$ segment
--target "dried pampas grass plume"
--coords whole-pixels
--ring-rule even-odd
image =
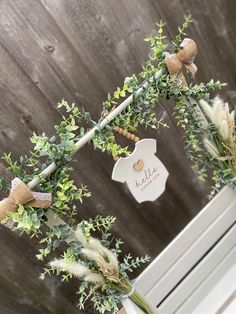
[[[96,283],[100,283],[104,281],[104,280],[103,276],[97,273],[93,272],[88,268],[84,266],[79,263],[73,262],[74,263],[70,263],[64,259],[54,259],[56,260],[50,262],[49,265],[53,268],[57,269],[61,271],[65,271],[72,274],[78,278],[82,279],[82,278],[86,281]]]
[[[218,96],[213,99],[212,105],[208,104],[205,100],[200,100],[199,103],[201,107],[207,116],[210,120],[216,127],[223,138],[228,141],[232,141],[233,136],[235,128],[235,111],[230,112],[228,103],[224,103],[222,99]]]

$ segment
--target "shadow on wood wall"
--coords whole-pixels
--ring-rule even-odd
[[[195,39],[200,49],[196,60],[199,70],[196,81],[207,81],[213,77],[229,83],[224,92],[227,99],[233,102],[236,98],[235,82],[236,78],[236,60],[235,56],[236,38],[233,34],[236,28],[236,2],[232,0],[177,0],[173,1],[157,0],[102,0],[0,0],[0,94],[0,153],[11,151],[16,159],[31,149],[29,138],[33,132],[40,133],[44,131],[51,136],[54,132],[53,127],[61,119],[56,105],[62,98],[81,104],[97,119],[101,109],[101,104],[109,91],[114,91],[118,85],[122,84],[124,78],[140,71],[142,64],[148,53],[148,47],[143,40],[146,35],[154,31],[156,21],[161,19],[165,21],[169,39],[173,38],[178,24],[182,22],[184,14],[192,13],[194,21],[189,30],[189,36]],[[78,221],[83,217],[111,214],[117,216],[117,223],[114,229],[115,234],[123,238],[126,243],[125,250],[139,255],[148,253],[153,259],[206,203],[209,187],[197,180],[185,155],[181,131],[176,126],[172,116],[171,105],[167,102],[157,105],[157,112],[169,123],[169,128],[156,131],[140,131],[140,136],[158,138],[158,155],[170,172],[166,192],[154,203],[137,204],[124,186],[111,181],[111,173],[114,162],[111,157],[92,150],[88,145],[78,152],[74,175],[76,181],[87,185],[91,191],[93,196],[87,201],[78,214]],[[38,247],[37,240],[32,241],[26,237],[19,237],[1,225],[0,230],[0,314],[80,313],[75,307],[76,299],[74,292],[79,283],[63,284],[56,278],[49,278],[42,282],[38,278],[42,265],[34,257]],[[94,313],[89,308],[85,313]],[[4,176],[4,165],[0,166]]]

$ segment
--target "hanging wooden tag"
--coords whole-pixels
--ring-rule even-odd
[[[167,178],[169,174],[167,170],[161,161],[155,156],[156,150],[156,139],[143,139],[135,144],[135,148],[131,155],[127,157],[123,158],[119,158],[115,165],[113,169],[112,175],[112,179],[119,182],[126,183],[130,191],[139,203],[146,201],[154,201],[164,192]]]

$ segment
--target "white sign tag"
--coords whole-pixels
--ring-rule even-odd
[[[126,182],[129,189],[135,198],[139,203],[146,201],[154,201],[164,192],[167,178],[169,174],[167,170],[161,161],[155,156],[156,150],[156,139],[143,139],[135,144],[135,148],[131,155],[127,157],[123,158],[119,158],[115,165],[113,169],[112,175],[112,179],[123,183]]]

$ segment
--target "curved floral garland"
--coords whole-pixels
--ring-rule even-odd
[[[75,144],[85,133],[85,129],[89,129],[96,124],[91,118],[90,113],[69,104],[64,99],[58,106],[66,111],[66,115],[62,117],[62,122],[55,127],[56,135],[50,138],[45,134],[32,136],[31,141],[34,145],[34,150],[27,156],[21,156],[19,161],[13,161],[10,154],[5,154],[3,159],[7,165],[7,171],[20,178],[23,182],[27,183],[36,176],[52,162],[56,163],[57,169],[52,175],[41,181],[39,189],[42,192],[51,192],[54,196],[53,211],[66,220],[67,224],[52,227],[46,234],[42,235],[41,228],[46,219],[46,209],[37,209],[24,206],[19,206],[18,212],[10,213],[4,222],[10,219],[14,221],[15,229],[33,236],[40,237],[41,248],[36,258],[42,260],[65,242],[68,237],[74,238],[67,245],[67,249],[60,258],[50,262],[49,266],[41,276],[42,280],[46,274],[53,272],[62,275],[62,280],[67,280],[73,276],[77,277],[82,281],[78,292],[80,296],[79,305],[83,310],[86,300],[91,299],[96,310],[101,313],[117,311],[121,296],[125,294],[147,313],[152,313],[151,309],[133,288],[128,276],[128,272],[133,270],[149,260],[148,256],[134,259],[129,254],[119,263],[118,258],[121,252],[122,240],[116,240],[111,248],[111,237],[110,230],[115,220],[112,216],[104,217],[98,216],[93,219],[83,220],[75,227],[74,217],[78,209],[76,204],[81,203],[91,195],[86,186],[77,187],[70,178],[72,155],[75,148]],[[150,43],[151,52],[139,75],[126,78],[122,88],[118,87],[113,96],[109,94],[107,100],[103,104],[101,119],[118,104],[120,100],[130,94],[134,95],[136,90],[146,82],[150,82],[143,90],[142,96],[135,100],[102,131],[97,131],[91,142],[94,148],[106,152],[114,157],[124,154],[129,154],[128,147],[122,147],[115,141],[114,128],[118,126],[130,131],[135,131],[140,125],[153,128],[166,125],[161,119],[157,119],[155,112],[156,103],[161,99],[172,99],[175,103],[174,115],[178,123],[185,131],[185,138],[186,150],[196,169],[200,179],[206,179],[208,167],[212,167],[216,186],[213,192],[223,184],[230,183],[234,185],[235,169],[235,134],[234,113],[230,113],[228,106],[218,99],[210,100],[209,93],[211,89],[222,88],[223,83],[211,81],[206,84],[196,84],[190,83],[188,87],[180,85],[177,77],[169,76],[165,62],[166,52],[176,52],[180,50],[185,31],[190,21],[190,17],[186,17],[184,23],[172,44],[168,46],[162,23],[157,24],[157,33],[145,39]],[[11,185],[2,177],[0,183],[1,190],[9,191]],[[158,80],[153,79],[153,75],[162,68],[162,75]],[[100,232],[101,236],[100,240],[93,238],[94,232]]]

